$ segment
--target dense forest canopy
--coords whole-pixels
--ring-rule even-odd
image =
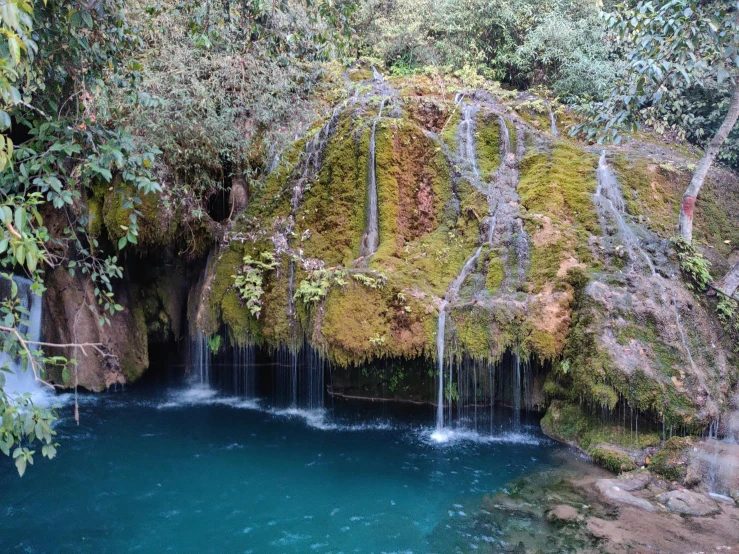
[[[96,302],[88,306],[103,327],[122,309],[114,294],[114,283],[125,275],[123,261],[131,250],[146,249],[150,239],[138,233],[146,198],[157,198],[163,219],[172,223],[173,243],[183,256],[199,257],[222,236],[209,215],[224,189],[241,185],[247,198],[261,187],[289,143],[310,128],[337,100],[338,67],[364,57],[386,75],[456,75],[470,85],[495,80],[503,89],[529,91],[576,114],[572,134],[585,142],[618,141],[646,132],[659,134],[662,140],[693,150],[705,148],[721,129],[736,93],[739,61],[739,6],[736,2],[679,0],[619,3],[597,0],[201,0],[162,1],[5,0],[0,7],[0,222],[3,230],[0,257],[5,275],[26,274],[42,292],[47,271],[60,266],[94,281]],[[0,451],[14,458],[21,476],[40,445],[43,456],[55,456],[54,412],[33,407],[29,399],[6,395],[0,371]],[[20,360],[43,381],[49,367],[61,367],[65,382],[73,382],[76,361],[56,355],[54,345],[30,344],[19,330],[28,315],[13,296],[0,305],[5,352]],[[123,213],[114,233],[102,234],[92,198],[115,195]],[[739,170],[739,133],[731,123],[713,155],[718,161]],[[737,326],[733,310],[726,309],[726,324]],[[699,278],[706,268],[691,254]]]

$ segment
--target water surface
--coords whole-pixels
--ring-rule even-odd
[[[485,494],[494,493],[515,477],[552,466],[557,447],[530,428],[524,439],[460,440],[436,446],[427,439],[431,431],[412,418],[355,418],[350,422],[331,411],[305,412],[257,410],[253,402],[219,398],[191,390],[185,394],[154,395],[130,392],[86,398],[81,407],[81,425],[74,425],[69,405],[61,410],[58,457],[51,461],[38,459],[21,480],[9,460],[0,459],[0,552],[489,552],[495,537],[469,532]]]

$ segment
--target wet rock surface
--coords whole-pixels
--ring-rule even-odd
[[[556,470],[520,479],[485,501],[486,517],[477,523],[485,528],[496,530],[502,538],[500,544],[490,552],[578,552],[618,554],[651,552],[670,554],[731,552],[739,542],[739,509],[732,503],[718,503],[700,491],[679,488],[645,470],[639,470],[615,478],[585,460],[572,460]]]

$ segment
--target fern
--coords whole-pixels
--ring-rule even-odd
[[[245,300],[247,307],[252,315],[258,319],[261,313],[262,305],[262,297],[264,293],[262,286],[265,271],[273,269],[279,265],[272,252],[262,252],[260,255],[261,260],[255,260],[249,255],[245,255],[243,259],[243,266],[237,275],[232,276],[234,280],[234,284],[242,299]]]

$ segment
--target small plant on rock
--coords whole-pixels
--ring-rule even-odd
[[[677,250],[681,270],[686,279],[686,285],[690,290],[699,291],[704,291],[712,281],[710,271],[711,263],[701,253],[697,251],[693,245],[681,237],[674,238],[674,243]]]
[[[262,307],[262,298],[264,291],[262,287],[264,272],[273,269],[279,265],[272,252],[262,252],[259,259],[255,260],[248,254],[243,257],[243,265],[238,274],[233,276],[235,286],[239,292],[242,299],[246,301],[247,308],[254,317],[259,318]]]

